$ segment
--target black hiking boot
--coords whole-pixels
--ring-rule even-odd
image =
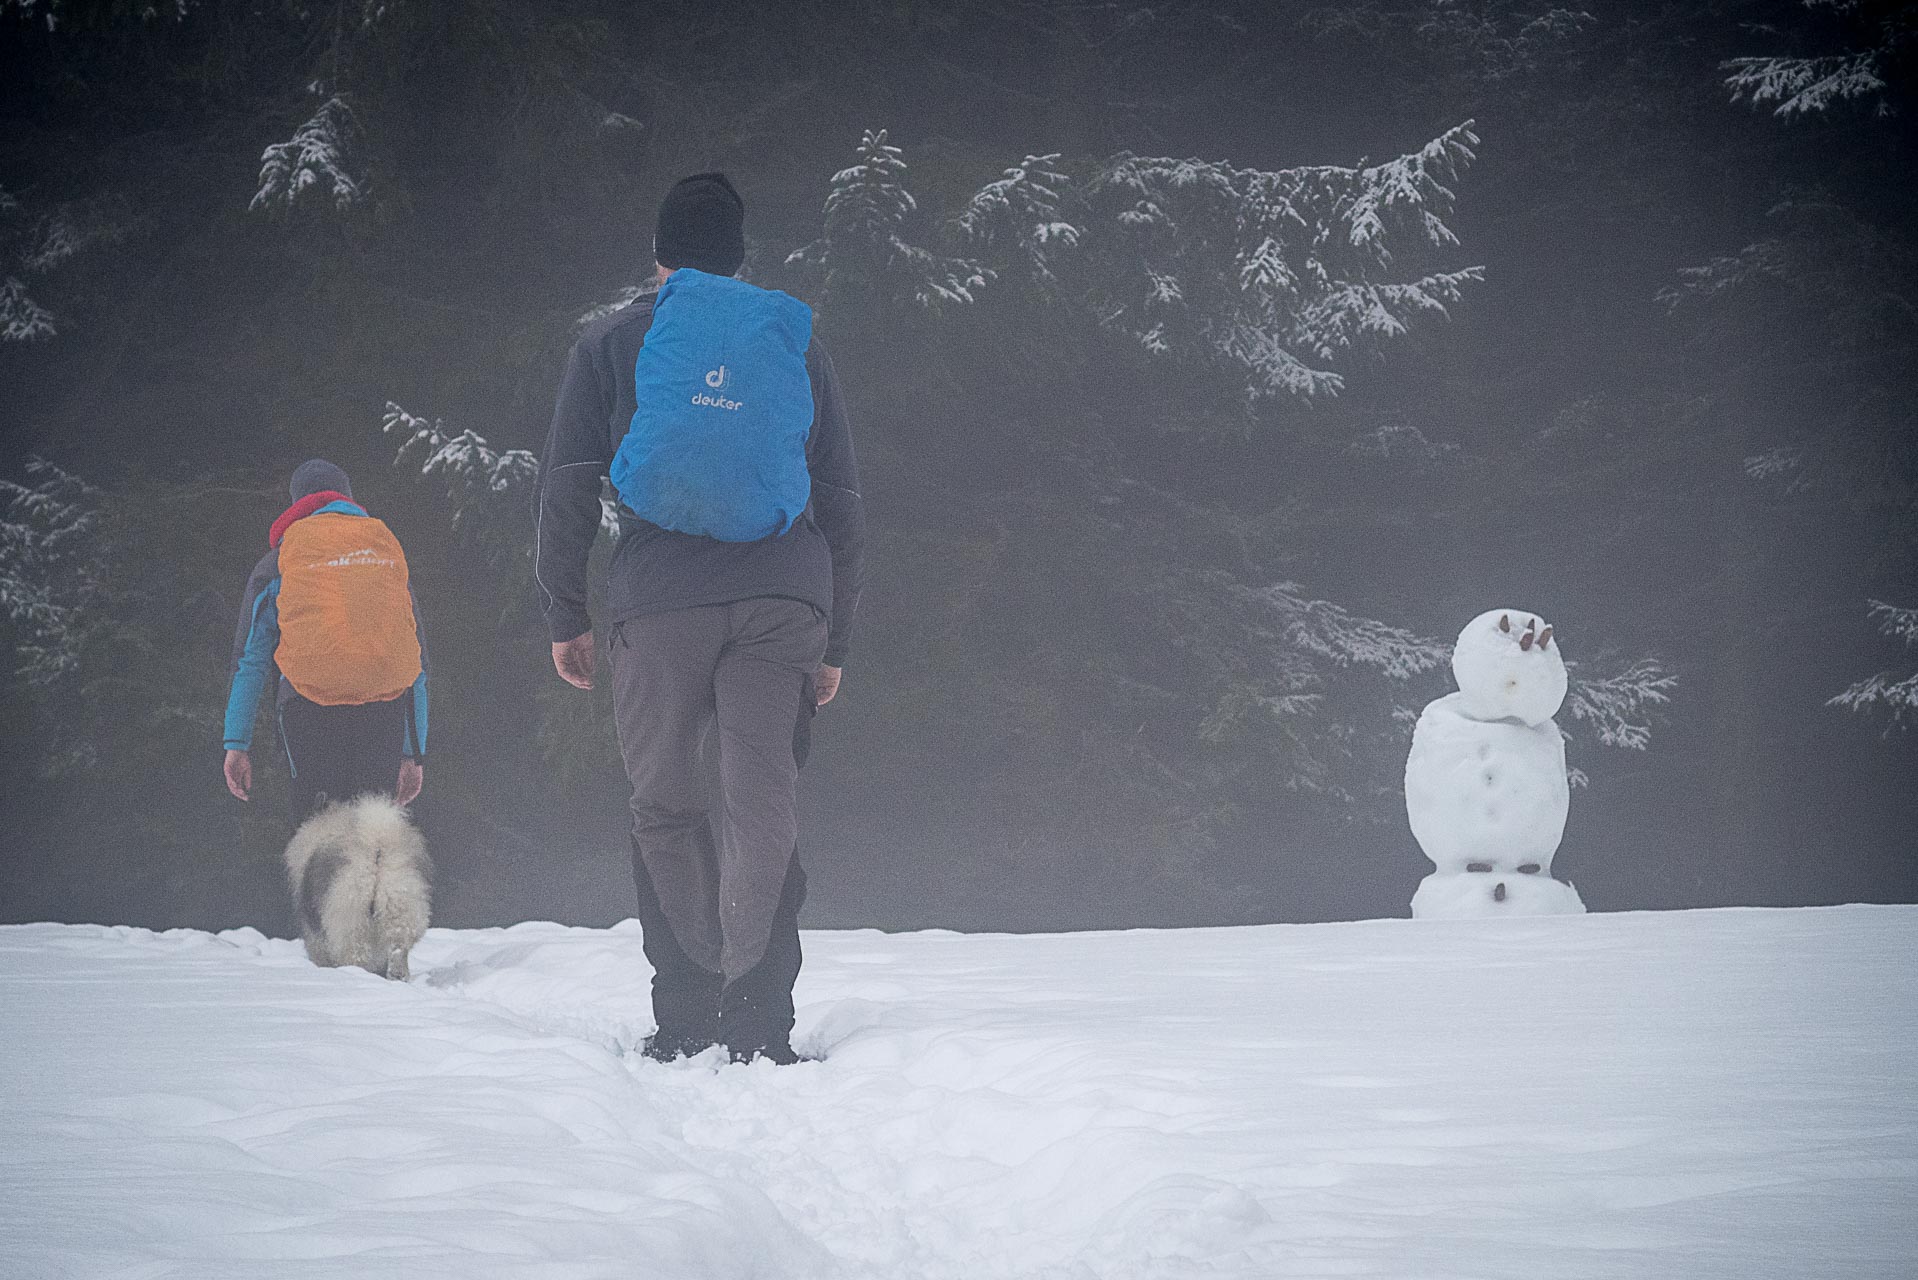
[[[691,1037],[656,1034],[646,1041],[640,1052],[643,1056],[656,1062],[669,1063],[684,1057],[690,1058],[713,1046],[714,1041],[695,1036]]]

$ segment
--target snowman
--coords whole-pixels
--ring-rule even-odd
[[[1496,609],[1476,617],[1460,634],[1451,659],[1458,690],[1428,704],[1418,720],[1406,766],[1405,795],[1411,829],[1436,870],[1422,882],[1411,903],[1414,918],[1582,913],[1585,909],[1574,887],[1551,878],[1551,863],[1561,839],[1570,804],[1563,738],[1553,719],[1568,689],[1566,671],[1550,625],[1526,610]]]

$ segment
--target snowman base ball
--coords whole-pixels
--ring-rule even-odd
[[[1414,918],[1479,918],[1581,914],[1587,911],[1574,886],[1542,875],[1474,872],[1433,872],[1422,881],[1410,904]]]

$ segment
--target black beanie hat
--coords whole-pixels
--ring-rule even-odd
[[[654,260],[669,268],[687,267],[717,275],[730,276],[744,263],[743,201],[723,173],[709,172],[683,178],[670,189],[660,205],[654,239]]]
[[[289,496],[295,502],[312,494],[325,491],[335,491],[351,499],[352,493],[349,479],[343,470],[329,461],[315,458],[301,464],[293,471],[289,486]]]

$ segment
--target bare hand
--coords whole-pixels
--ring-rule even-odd
[[[243,750],[228,749],[225,754],[223,769],[226,784],[231,794],[241,801],[249,801],[252,782],[252,771],[249,753]]]
[[[593,632],[589,630],[574,639],[552,644],[553,661],[558,675],[569,684],[584,690],[592,689],[596,664],[596,652]]]
[[[395,793],[396,803],[403,807],[411,803],[421,792],[423,785],[423,764],[416,759],[403,758],[400,763]]]
[[[816,705],[822,706],[832,701],[841,684],[843,668],[822,664],[817,669],[814,678]]]

